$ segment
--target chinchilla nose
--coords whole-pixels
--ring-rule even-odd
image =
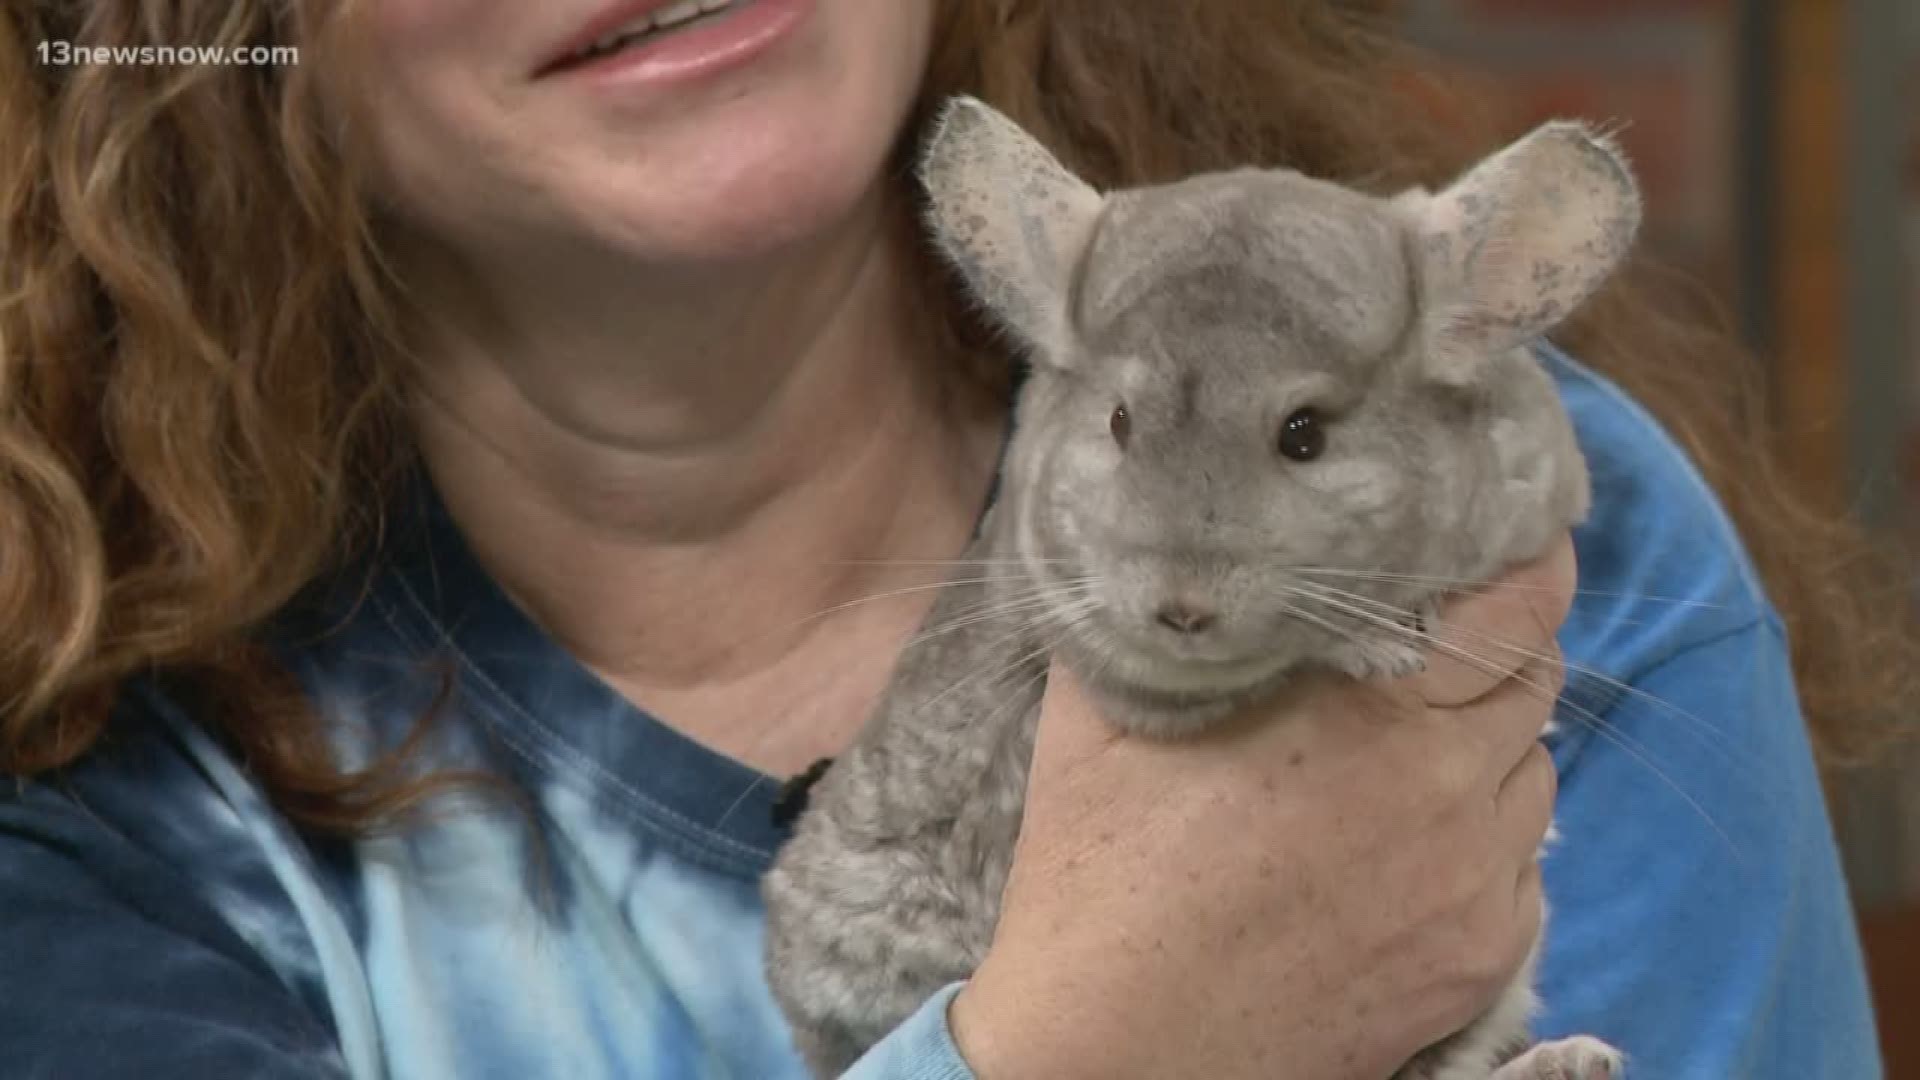
[[[1155,616],[1158,623],[1182,634],[1194,634],[1206,630],[1216,622],[1217,616],[1213,611],[1189,598],[1180,598],[1165,602],[1157,609]]]

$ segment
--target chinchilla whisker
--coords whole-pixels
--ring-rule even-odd
[[[1058,565],[1071,563],[1075,560],[1019,557],[991,558],[913,559],[878,558],[870,559],[841,559],[824,561],[823,565],[893,566],[904,567],[990,567],[1002,566],[1018,568],[1037,565]]]
[[[987,726],[997,726],[997,722],[1010,706],[1017,706],[1024,698],[1027,690],[1039,682],[1043,682],[1047,676],[1047,665],[1041,664],[1038,669],[1011,687],[1004,700],[992,707],[987,716],[982,719]]]
[[[741,806],[745,804],[748,797],[762,784],[768,781],[765,776],[754,776],[744,787],[736,798],[711,827],[716,830],[723,828]]]
[[[1059,600],[1071,598],[1073,593],[1061,590],[1034,590],[1008,597],[992,597],[940,615],[929,623],[929,631],[940,633],[1036,608],[1043,608]]]
[[[1405,574],[1357,569],[1288,566],[1289,572],[1304,576],[1342,577],[1355,579],[1432,586],[1463,592],[1491,589],[1538,592],[1560,592],[1556,587],[1494,581],[1477,581],[1465,578]],[[1727,610],[1727,605],[1698,599],[1670,597],[1649,594],[1575,588],[1572,592],[1574,596],[1613,599],[1629,599],[1714,610]]]
[[[1019,620],[1010,622],[1011,630],[1000,641],[1019,638],[1045,629],[1049,621],[1055,614],[1055,602],[1030,604],[1026,610],[1012,611],[999,611],[929,630],[917,635],[901,648],[902,656],[909,650],[923,647],[949,635],[979,624],[992,622],[1015,615],[1020,616]]]
[[[1510,654],[1529,660],[1560,663],[1564,668],[1606,685],[1685,721],[1689,732],[1704,748],[1711,751],[1757,790],[1766,790],[1766,782],[1755,770],[1751,760],[1740,754],[1738,745],[1728,733],[1706,720],[1658,697],[1581,664],[1519,647],[1492,635],[1457,626],[1452,628]],[[1582,722],[1597,728],[1602,725],[1617,735],[1617,740],[1633,741],[1613,724],[1563,695],[1559,701]],[[1412,614],[1380,601],[1352,594],[1342,594],[1347,600],[1407,616]],[[1337,592],[1325,586],[1312,586]]]
[[[1089,598],[1061,612],[1048,629],[1052,630],[1048,647],[1049,652],[1059,648],[1071,633],[1090,626],[1093,622],[1092,616],[1106,607],[1102,600]],[[1104,635],[1095,627],[1093,633],[1083,634],[1080,644],[1084,650],[1094,655],[1100,670],[1105,668],[1108,648]],[[1086,671],[1081,673],[1085,678],[1094,675],[1097,671]]]
[[[972,585],[990,585],[1028,580],[1027,575],[1015,573],[947,579],[889,590],[856,598],[821,610],[793,622],[782,629],[791,629],[860,605],[909,596],[930,591],[939,591],[950,587]],[[1094,576],[1088,575],[1078,578],[1070,578],[1058,584],[1087,583],[1098,579]],[[944,565],[948,564],[926,563],[925,565]]]
[[[931,708],[962,688],[984,680],[989,683],[1003,679],[1015,673],[1028,663],[1047,652],[1047,648],[1043,647],[1024,653],[1001,665],[981,667],[967,673],[932,697],[916,704],[916,709],[923,710]]]
[[[1006,664],[978,669],[966,675],[931,698],[914,706],[919,710],[929,709],[960,689],[984,678],[990,682],[1002,680],[1014,674],[1029,664],[1046,656],[1051,652],[1053,647],[1049,642],[1021,655]]]
[[[1456,596],[1482,590],[1500,590],[1508,592],[1537,593],[1558,591],[1550,587],[1498,582],[1474,582],[1467,579],[1418,577],[1413,575],[1383,575],[1368,571],[1339,571],[1312,567],[1298,569],[1298,584],[1309,584],[1331,589],[1336,587],[1313,579],[1317,574],[1353,580],[1436,588],[1441,596]],[[1608,611],[1583,610],[1579,601],[1588,597],[1599,598],[1628,597],[1666,603],[1720,607],[1706,602],[1590,590],[1585,592],[1575,590],[1574,601],[1569,607],[1567,619],[1589,616],[1624,625],[1647,625],[1648,620],[1626,618]],[[1359,596],[1339,589],[1344,595]]]
[[[1046,618],[1057,605],[1088,603],[1092,586],[1090,582],[1070,587],[1050,586],[1034,595],[1007,600],[999,599],[976,605],[942,618],[939,622],[911,638],[903,647],[903,652],[964,628],[1017,615],[1027,616],[1020,624],[1024,631],[1044,624]]]
[[[790,630],[806,624],[861,605],[933,591],[943,590],[952,586],[980,584],[992,584],[1005,579],[995,578],[973,578],[971,579],[945,580],[891,590],[864,596],[831,606],[794,621],[779,629]]]
[[[1691,808],[1727,845],[1737,860],[1745,861],[1739,847],[1705,808],[1654,762],[1645,746],[1590,710],[1553,692],[1544,684],[1511,671],[1496,662],[1459,647],[1418,632],[1393,620],[1305,590],[1289,588],[1292,595],[1311,600],[1372,624],[1386,632],[1404,637],[1440,652],[1497,679],[1512,678],[1537,696],[1563,707],[1600,736],[1614,743],[1660,780]],[[1357,635],[1342,635],[1352,640],[1360,640]]]
[[[900,651],[903,657],[908,651],[926,646],[942,638],[973,626],[1015,616],[1021,616],[1010,637],[1016,637],[1042,626],[1055,602],[1036,600],[1019,606],[998,609],[966,618],[942,623],[936,627],[920,632],[903,644]]]
[[[1747,861],[1741,848],[1705,808],[1665,771],[1658,767],[1646,745],[1633,739],[1611,723],[1589,709],[1561,698],[1559,702],[1581,722],[1587,725],[1597,735],[1613,743],[1654,775],[1692,810],[1722,841],[1736,861],[1743,864]],[[1536,686],[1539,692],[1545,693],[1545,686]]]
[[[1747,772],[1750,780],[1759,785],[1759,779],[1751,774],[1751,762],[1739,755],[1738,745],[1731,735],[1709,721],[1665,700],[1597,670],[1564,658],[1526,649],[1493,635],[1459,626],[1451,626],[1451,630],[1526,660],[1558,663],[1565,668],[1626,695],[1631,696],[1684,721],[1703,745],[1715,751],[1731,766]],[[1315,583],[1305,583],[1307,588],[1321,591],[1351,603],[1368,607],[1385,614],[1412,618],[1416,614],[1388,603]]]
[[[1119,654],[1108,635],[1102,634],[1093,634],[1086,637],[1085,645],[1092,654],[1094,663],[1091,669],[1084,674],[1084,679],[1096,681],[1109,673],[1113,669],[1115,659]]]
[[[943,619],[961,617],[996,606],[1022,602],[1034,598],[1083,591],[1098,582],[1099,578],[1093,574],[1056,581],[1036,581],[1024,578],[1001,579],[1020,585],[1003,594],[998,594],[988,591],[977,601],[941,615]],[[992,584],[992,582],[962,581],[957,584]]]
[[[1331,620],[1314,614],[1294,605],[1283,605],[1281,610],[1282,614],[1326,631],[1346,641],[1358,644],[1365,644],[1367,639],[1353,628],[1341,626]]]
[[[966,675],[929,700],[918,704],[919,709],[929,708],[961,688],[983,677],[995,679],[1003,678],[1035,660],[1049,654],[1054,646],[1050,643],[1043,643],[1040,647],[996,669],[980,669]],[[1034,634],[1045,627],[1047,621],[1058,613],[1049,613],[1040,619],[1026,623],[988,644],[984,650],[990,656],[1002,645]],[[1071,620],[1081,618],[1100,606],[1100,600],[1087,597],[1066,608],[1066,615]]]
[[[1096,574],[1048,582],[1026,581],[1022,587],[1012,590],[1006,595],[995,595],[990,593],[977,602],[949,613],[948,618],[962,617],[1000,605],[1019,603],[1037,597],[1068,596],[1087,591],[1101,579]]]

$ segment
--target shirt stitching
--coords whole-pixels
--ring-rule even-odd
[[[713,849],[712,854],[746,860],[746,869],[757,870],[766,852],[710,830],[626,782],[571,745],[543,721],[524,708],[481,668],[440,624],[402,574],[392,574],[414,611],[435,630],[440,641],[453,651],[460,664],[492,698],[494,705],[520,717],[551,762],[603,782],[614,795],[631,803],[633,808],[685,834],[681,839]],[[426,644],[405,630],[389,605],[376,596],[371,598],[390,627],[411,647],[419,648]],[[540,765],[503,725],[497,730],[516,753],[531,764]]]

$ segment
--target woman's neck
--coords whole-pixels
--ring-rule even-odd
[[[429,353],[415,412],[424,454],[442,496],[488,570],[558,639],[616,685],[675,720],[658,699],[675,698],[690,717],[701,694],[757,686],[764,697],[794,690],[792,675],[839,653],[889,658],[932,600],[925,590],[888,603],[840,605],[931,579],[859,560],[951,558],[963,547],[987,487],[1004,418],[1000,402],[939,362],[914,302],[915,254],[907,230],[881,213],[803,261],[796,260],[727,295],[688,297],[680,287],[600,301],[614,317],[578,323],[586,299],[575,292],[547,316],[531,307],[538,290],[468,305],[485,315]],[[708,740],[736,750],[743,740],[718,735]],[[882,664],[855,680],[885,679]]]

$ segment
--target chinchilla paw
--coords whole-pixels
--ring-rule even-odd
[[[1624,1075],[1624,1060],[1620,1052],[1597,1039],[1585,1035],[1535,1045],[1494,1072],[1493,1080],[1617,1080]]]
[[[1397,642],[1369,642],[1360,658],[1359,670],[1354,673],[1363,678],[1379,677],[1389,679],[1396,679],[1420,673],[1427,668],[1427,656],[1423,650]]]

